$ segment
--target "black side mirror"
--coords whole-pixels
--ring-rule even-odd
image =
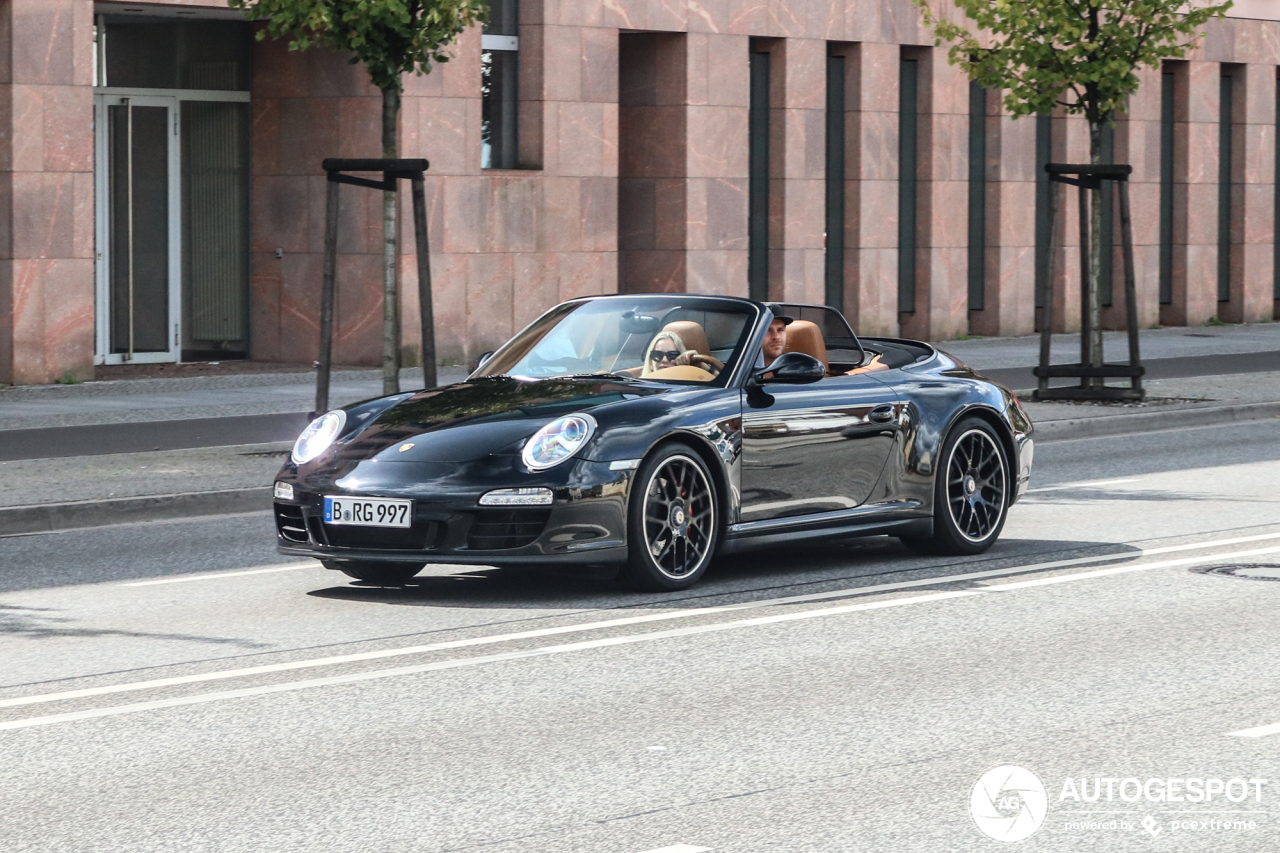
[[[776,383],[787,384],[807,384],[823,379],[826,375],[826,367],[817,359],[800,351],[781,354],[769,367],[759,369],[753,372],[752,381],[756,384]]]
[[[473,373],[478,370],[494,355],[494,351],[489,351],[482,354],[477,361],[471,372]]]

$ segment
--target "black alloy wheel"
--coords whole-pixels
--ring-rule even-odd
[[[357,580],[385,585],[402,585],[416,575],[425,567],[425,563],[412,563],[369,561],[321,560],[326,568],[339,570],[348,576]]]
[[[1011,490],[1009,465],[1004,448],[992,429],[984,420],[968,417],[955,426],[945,442],[940,458],[944,462],[935,472],[934,534],[928,538],[903,537],[903,542],[921,554],[972,555],[985,551],[996,541],[1006,519]]]
[[[680,445],[672,444],[659,449],[641,465],[633,482],[628,515],[628,561],[623,570],[623,578],[632,588],[655,591],[673,591],[688,588],[702,576],[713,555],[718,533],[717,497],[707,467],[695,453]]]

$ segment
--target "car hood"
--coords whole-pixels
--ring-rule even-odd
[[[406,395],[343,437],[335,448],[333,462],[340,463],[376,458],[386,461],[411,462],[467,462],[495,454],[516,454],[522,441],[546,423],[558,417],[632,399],[663,393],[671,389],[647,384],[583,379],[532,380],[510,377],[485,378]],[[349,409],[349,421],[360,417],[362,406]]]

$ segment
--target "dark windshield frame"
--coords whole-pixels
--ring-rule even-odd
[[[643,377],[635,381],[691,387],[724,388],[738,383],[741,375],[750,369],[752,360],[747,357],[751,343],[756,339],[761,320],[767,310],[752,300],[735,297],[677,293],[639,293],[587,297],[571,300],[554,306],[512,337],[470,375],[471,379],[506,374],[503,365],[515,366],[533,348],[546,332],[530,342],[528,336],[543,328],[548,331],[587,303],[616,302],[622,307],[636,307],[659,318],[659,328],[666,325],[672,312],[682,309],[712,311],[741,314],[745,321],[724,370],[710,382],[662,377]],[[533,379],[563,379],[575,373],[529,377]],[[599,374],[605,379],[609,374]]]

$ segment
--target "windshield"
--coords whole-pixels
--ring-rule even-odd
[[[629,298],[606,298],[558,305],[496,352],[474,375],[479,376],[507,375],[542,378],[576,375],[614,375],[668,382],[689,382],[725,385],[744,346],[757,310],[748,303],[729,300],[654,295]]]

